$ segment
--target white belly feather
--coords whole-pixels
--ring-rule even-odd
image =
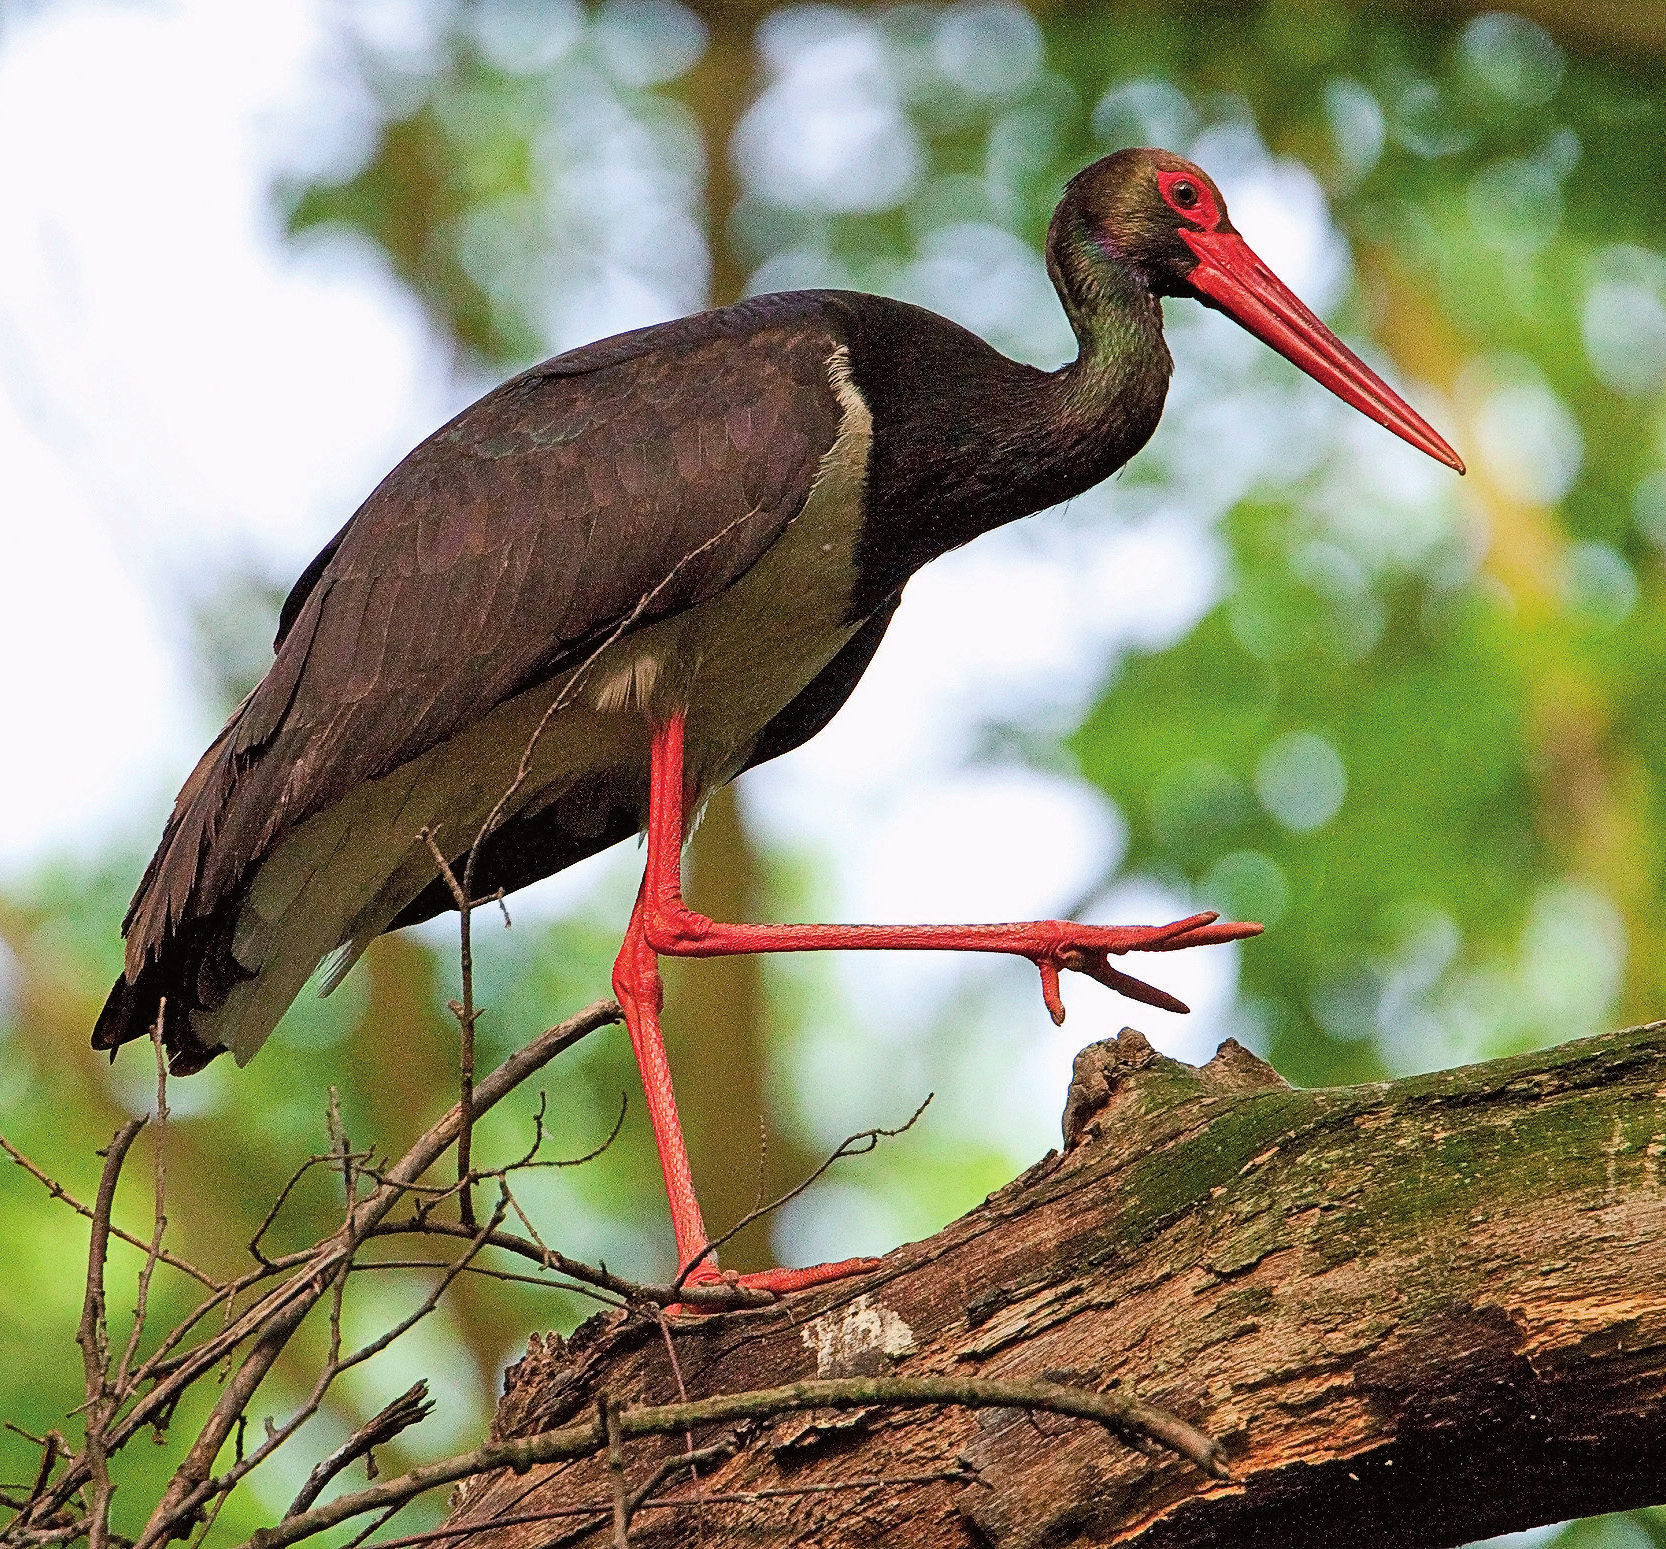
[[[645,786],[650,720],[681,708],[687,712],[686,762],[694,787],[704,795],[739,772],[763,728],[825,668],[859,626],[845,621],[873,423],[840,348],[828,365],[843,410],[838,438],[824,459],[805,506],[756,565],[717,598],[616,641],[574,672],[499,706],[463,733],[310,819],[284,838],[253,877],[234,935],[234,955],[255,976],[238,984],[218,1011],[194,1015],[193,1032],[208,1045],[222,1042],[242,1065],[253,1056],[324,957],[339,953],[323,988],[333,989],[369,943],[437,875],[432,856],[418,835],[430,828],[448,855],[465,848],[514,779],[520,760],[552,701],[565,700],[536,741],[530,773],[502,817],[533,813],[597,770],[637,769]]]

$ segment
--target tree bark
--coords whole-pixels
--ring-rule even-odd
[[[596,1412],[598,1398],[629,1408],[830,1376],[883,1373],[1047,1380],[1130,1393],[1199,1427],[1221,1443],[1235,1479],[1220,1484],[1177,1456],[1133,1450],[1094,1422],[1011,1410],[873,1408],[789,1414],[695,1433],[693,1447],[732,1441],[735,1455],[667,1479],[629,1527],[637,1546],[787,1544],[1034,1549],[1047,1544],[1447,1546],[1529,1525],[1666,1501],[1666,1193],[1666,1022],[1519,1057],[1389,1084],[1299,1092],[1231,1041],[1201,1070],[1156,1055],[1135,1030],[1082,1051],[1064,1115],[1065,1146],[931,1239],[895,1250],[874,1273],[754,1311],[655,1323],[609,1313],[571,1337],[538,1339],[508,1376],[493,1435],[523,1437]],[[546,1549],[587,1528],[576,1507],[605,1508],[587,1541],[609,1542],[614,1491],[605,1457],[472,1478],[453,1499],[452,1526],[471,1525],[470,1548]],[[625,1488],[634,1491],[686,1443],[652,1436],[623,1445]]]

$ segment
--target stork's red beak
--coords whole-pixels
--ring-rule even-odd
[[[1349,404],[1427,454],[1463,474],[1465,466],[1453,449],[1276,277],[1236,232],[1201,232],[1182,228],[1180,234],[1199,259],[1188,280],[1207,304],[1212,304]]]

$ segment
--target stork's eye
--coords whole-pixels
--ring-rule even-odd
[[[1190,225],[1205,230],[1217,229],[1224,217],[1210,188],[1199,179],[1178,170],[1159,171],[1157,180],[1159,192],[1168,205]]]

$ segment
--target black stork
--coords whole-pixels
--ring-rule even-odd
[[[1198,167],[1162,150],[1127,150],[1095,162],[1070,181],[1047,232],[1047,266],[1080,345],[1076,360],[1051,373],[1013,362],[946,318],[890,299],[833,290],[769,295],[579,348],[518,375],[467,409],[404,458],[306,569],[281,609],[273,664],[188,777],[125,920],[126,963],[92,1034],[101,1050],[147,1034],[158,1018],[174,1072],[192,1073],[226,1050],[246,1063],[321,963],[332,988],[375,937],[454,907],[425,831],[460,863],[496,806],[499,820],[477,853],[475,892],[517,889],[647,828],[645,878],[614,970],[665,1174],[681,1265],[706,1247],[661,1038],[658,957],[833,949],[933,949],[1014,953],[1039,967],[1047,1008],[1062,1021],[1058,974],[1068,968],[1150,1004],[1186,1008],[1113,966],[1111,957],[1226,942],[1260,930],[1202,914],[1159,927],[1093,927],[1058,921],[968,926],[754,925],[713,922],[683,906],[679,866],[692,812],[722,783],[805,742],[835,715],[870,662],[913,572],[981,533],[1079,494],[1120,468],[1155,431],[1171,371],[1159,298],[1186,295],[1224,312],[1367,416],[1462,473],[1457,454],[1264,266],[1230,224],[1219,190]],[[861,1268],[850,1262],[743,1278],[783,1291]],[[709,1255],[692,1278],[719,1276]]]

